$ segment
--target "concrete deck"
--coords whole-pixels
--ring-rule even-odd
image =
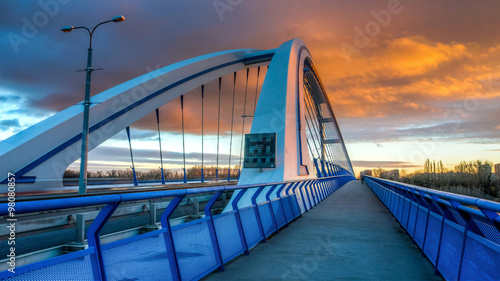
[[[359,181],[352,181],[337,191],[321,203],[273,236],[265,243],[261,243],[251,250],[249,256],[241,256],[226,265],[224,272],[215,272],[207,276],[204,280],[399,280],[443,280],[441,276],[436,276],[432,265],[420,252],[417,246],[413,244],[408,236],[366,184],[362,185]]]

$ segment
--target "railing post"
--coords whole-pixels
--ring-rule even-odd
[[[295,186],[293,190],[293,193],[296,194],[296,191],[295,191],[298,187],[298,191],[299,191],[301,196],[302,202],[304,209],[305,212],[309,212],[308,211],[306,203],[305,198],[302,192],[302,187],[307,184],[310,183],[305,181],[300,184]],[[302,214],[302,212],[300,212],[300,206],[298,200],[298,199],[296,196],[297,204],[298,208],[299,206],[299,210],[300,214],[298,215],[301,216]]]
[[[325,161],[320,159],[319,162],[320,160],[323,176],[325,177],[329,176],[325,168],[324,162]]]
[[[273,185],[269,190],[266,195],[266,200],[268,201],[269,205],[270,214],[275,226],[277,234],[279,231],[279,227],[277,223],[276,216],[275,218],[274,210],[272,206],[272,203],[270,197],[271,194],[277,186],[278,185]]]
[[[247,255],[249,254],[249,248],[247,243],[246,238],[242,224],[241,218],[239,210],[238,205],[237,205],[239,201],[248,189],[241,189],[239,193],[237,194],[232,203],[233,210],[237,211],[235,216],[236,221],[240,236],[240,238],[241,242],[244,247],[244,254]]]
[[[87,233],[88,245],[95,248],[96,257],[95,261],[92,265],[94,280],[107,281],[106,275],[103,257],[99,235],[99,233],[102,229],[104,225],[109,219],[113,213],[117,208],[121,202],[121,198],[117,202],[105,205],[99,213],[93,222],[90,226]],[[97,265],[97,267],[94,266]]]
[[[302,192],[302,189],[304,189],[305,196],[302,198],[307,197],[307,202],[309,202],[309,204],[310,208],[308,209],[307,210],[307,205],[303,205],[307,213],[309,209],[312,209],[313,206],[312,206],[308,191],[307,187],[308,188],[312,183],[313,185],[313,181],[309,182],[308,182],[302,186],[301,186],[299,190]]]
[[[177,254],[175,248],[175,244],[173,238],[172,231],[169,219],[173,212],[180,203],[184,198],[186,194],[174,197],[162,214],[161,219],[162,228],[165,229],[164,237],[168,258],[169,263],[172,277],[173,280],[181,280],[181,275],[180,270],[178,265],[178,261]]]
[[[319,167],[318,162],[317,164],[317,159],[315,158],[313,158],[314,163],[316,168],[317,174],[318,177],[321,178],[324,176],[322,172]]]
[[[301,215],[299,206],[297,196],[295,193],[295,187],[302,183],[301,182],[297,182],[289,185],[289,186],[286,190],[285,194],[289,197],[289,200],[288,200],[291,210],[293,214],[293,220],[295,221],[297,217]],[[292,203],[292,196],[295,196],[295,199],[297,203],[297,206],[299,210],[299,214],[296,214]],[[290,194],[290,189],[292,192],[292,194]]]
[[[312,186],[311,190],[311,194],[313,201],[315,207],[319,202],[318,194],[317,193],[317,189],[319,186],[324,181],[322,180],[316,184]]]
[[[288,225],[288,219],[284,208],[283,199],[281,194],[286,185],[286,183],[285,183],[281,185],[276,194],[279,199],[278,201],[284,216],[285,221],[285,225]]]
[[[331,180],[331,179],[327,181],[325,181],[324,185],[323,183],[320,189],[321,199],[322,202],[327,197],[326,194],[326,187],[330,184]]]
[[[258,227],[261,234],[264,242],[266,242],[266,234],[264,231],[260,214],[256,200],[258,196],[262,191],[265,187],[266,186],[262,187],[259,187],[255,193],[253,195],[251,199],[252,205],[256,206],[255,207],[254,211],[256,218]]]
[[[219,269],[220,271],[224,271],[224,261],[223,261],[221,253],[218,239],[216,231],[213,217],[211,209],[216,202],[220,196],[225,191],[221,190],[223,191],[219,191],[214,194],[206,205],[204,209],[205,216],[210,218],[209,229],[215,256],[219,265]]]

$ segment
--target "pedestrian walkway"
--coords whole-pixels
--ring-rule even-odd
[[[211,273],[203,280],[399,280],[443,280],[441,276],[434,275],[434,268],[426,258],[421,256],[421,252],[378,199],[366,185],[362,185],[359,181],[351,181],[300,218],[268,239],[267,243],[261,243],[251,250],[249,256],[242,256],[225,265],[225,271]]]

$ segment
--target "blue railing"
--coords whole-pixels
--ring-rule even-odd
[[[366,177],[365,181],[372,190],[406,230],[416,244],[423,250],[423,254],[434,264],[436,271],[448,280],[500,280],[500,204],[491,201],[434,190],[402,183],[370,177]]]
[[[96,196],[38,201],[16,203],[15,214],[21,214],[90,206],[104,205],[87,232],[88,245],[87,249],[16,268],[14,273],[6,271],[0,272],[0,279],[7,280],[197,280],[217,269],[224,270],[224,264],[242,254],[248,254],[251,248],[310,209],[354,177],[348,175],[309,180],[238,186],[227,186],[192,189]],[[162,198],[172,198],[161,217],[162,228],[151,232],[101,245],[99,233],[109,218],[121,203]],[[205,217],[200,219],[174,226],[170,226],[170,217],[178,205],[187,195],[213,194],[205,209]],[[231,202],[233,209],[216,215],[212,215],[212,207],[222,193],[229,191],[238,191]],[[252,197],[251,206],[239,207],[238,202],[249,189],[256,190]],[[0,216],[6,216],[8,212],[8,204],[0,204]],[[265,195],[264,202],[257,202],[258,195]]]

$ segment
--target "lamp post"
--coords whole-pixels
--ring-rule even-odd
[[[88,152],[89,119],[90,99],[91,72],[95,69],[92,69],[92,38],[95,30],[101,25],[112,22],[121,22],[125,20],[124,16],[120,15],[115,17],[110,20],[102,22],[95,26],[92,30],[89,28],[81,26],[82,27],[65,26],[61,28],[61,31],[65,32],[70,32],[76,29],[83,29],[87,30],[90,36],[90,41],[88,51],[86,74],[86,82],[84,104],[83,126],[82,135],[81,158],[80,168],[79,187],[79,194],[83,194],[86,193],[87,185],[87,174]],[[83,214],[77,214],[76,225],[76,237],[77,247],[84,248],[83,244],[85,239],[85,220]]]
[[[76,29],[83,29],[87,30],[90,36],[90,42],[88,50],[87,67],[85,70],[86,72],[86,81],[84,105],[83,126],[82,135],[81,158],[80,168],[79,187],[79,193],[82,194],[86,193],[87,185],[87,174],[88,152],[89,119],[90,95],[91,73],[94,69],[91,68],[92,62],[92,38],[95,31],[99,26],[107,23],[114,22],[121,22],[125,20],[125,17],[121,15],[114,17],[110,20],[102,22],[95,26],[92,30],[89,28],[81,26],[80,27],[66,26],[62,27],[60,31],[66,32],[70,32]]]

